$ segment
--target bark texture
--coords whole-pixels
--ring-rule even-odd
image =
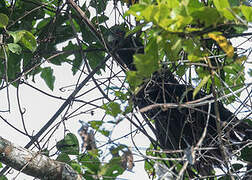
[[[0,138],[0,161],[9,166],[28,175],[38,178],[48,180],[78,180],[82,179],[80,175],[75,171],[68,164],[53,160],[48,157],[37,152],[32,151],[24,148],[20,146],[15,145],[9,141],[1,137]]]

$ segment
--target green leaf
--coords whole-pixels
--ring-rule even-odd
[[[53,74],[53,69],[50,68],[52,67],[46,67],[44,68],[43,68],[41,73],[41,77],[46,83],[49,88],[53,91],[54,87],[55,77]]]
[[[143,54],[138,54],[134,55],[134,63],[136,67],[138,75],[139,74],[140,74],[145,77],[148,77],[154,72],[158,69],[159,65],[158,50],[158,46],[156,38],[152,38],[148,43],[146,46],[145,51],[147,53]]]
[[[115,96],[119,98],[121,101],[125,101],[128,100],[129,93],[125,93],[121,91],[115,91]]]
[[[5,28],[8,24],[9,19],[8,16],[2,13],[0,13],[0,28],[3,27]]]
[[[101,132],[100,133],[107,137],[111,134],[111,132],[107,130],[103,129],[97,131]]]
[[[14,53],[17,54],[21,54],[22,50],[22,47],[19,45],[15,43],[9,43],[8,46],[9,50]]]
[[[14,43],[22,42],[20,43],[32,52],[34,52],[36,50],[37,46],[36,40],[34,36],[31,32],[24,30],[21,30],[17,31],[9,31],[9,34],[13,37],[14,41]]]
[[[137,71],[128,71],[127,74],[127,81],[129,82],[131,90],[134,91],[135,91],[135,90],[143,81],[143,79],[144,77],[138,74]]]
[[[122,174],[125,170],[122,166],[122,161],[121,157],[115,157],[113,158],[109,161],[110,162],[102,166],[100,171],[99,174],[100,175],[110,177],[116,177]]]
[[[77,51],[73,54],[71,55],[74,55],[73,61],[72,68],[73,75],[75,75],[79,69],[82,64],[83,61],[82,60],[81,56],[80,51],[77,50],[80,50],[80,47],[75,44],[74,44],[70,41],[69,41],[67,46],[62,49],[65,51],[71,51],[75,50]]]
[[[234,28],[235,32],[235,33],[239,34],[243,33],[243,32],[248,30],[248,26],[242,25],[234,25],[236,26],[231,26]]]
[[[190,14],[195,11],[196,11],[200,8],[204,7],[203,3],[201,3],[198,1],[191,0],[187,0],[187,2],[184,2],[185,8],[188,14]]]
[[[100,128],[104,122],[102,121],[98,121],[92,120],[94,121],[89,121],[88,124],[90,124],[91,127],[96,130],[102,134],[107,137],[110,135],[110,131],[108,131],[104,129],[100,129]]]
[[[27,31],[26,30],[21,39],[21,43],[28,49],[32,52],[36,52],[35,51],[37,47],[37,43],[36,40],[34,36],[31,32]]]
[[[144,18],[143,17],[141,14],[142,10],[143,11],[148,7],[149,7],[148,5],[140,4],[135,4],[135,5],[130,7],[130,9],[126,12],[125,12],[124,16],[127,16],[132,15],[136,17],[136,20],[140,20]]]
[[[0,168],[2,168],[3,167],[1,161],[0,164]]]
[[[8,70],[7,72],[9,81],[15,80],[17,77],[17,76],[21,71],[20,64],[22,57],[22,56],[15,54],[10,52],[8,58]],[[13,84],[14,86],[16,85],[14,84]]]
[[[228,0],[214,0],[214,4],[217,10],[225,17],[230,20],[231,20],[235,19],[234,15],[230,12],[231,8]]]
[[[56,160],[61,162],[70,163],[71,160],[69,156],[67,155],[69,154],[64,153],[60,153],[56,159]]]
[[[243,5],[241,6],[241,10],[247,21],[250,22],[252,21],[252,7]]]
[[[219,10],[221,10],[225,8],[230,8],[230,5],[228,0],[213,0],[215,7]]]
[[[70,133],[69,133],[63,138],[65,139],[60,140],[56,145],[57,149],[63,153],[65,153],[71,155],[78,155],[79,153],[79,143],[77,138],[74,134]]]
[[[79,173],[81,173],[81,165],[74,161],[72,161],[71,160],[70,165],[73,169]]]
[[[9,31],[8,33],[13,37],[14,41],[14,43],[18,43],[21,39],[25,33],[25,30],[21,30],[17,31]]]
[[[91,21],[93,24],[101,24],[105,22],[109,19],[107,16],[103,15],[98,15],[100,16],[94,16]]]
[[[126,35],[124,36],[127,37],[130,35],[134,34],[138,32],[145,26],[147,25],[145,24],[141,24],[136,26],[131,30],[127,31]]]
[[[45,18],[38,23],[37,28],[40,29],[44,27],[51,21],[51,17],[47,17],[49,18]]]
[[[200,22],[205,24],[205,28],[206,27],[213,25],[215,26],[220,20],[221,22],[221,18],[220,15],[216,9],[215,8],[205,7],[201,7],[203,8],[198,8],[200,9],[193,11],[195,12],[192,12],[191,16],[192,16],[195,22],[197,22],[199,20]]]
[[[92,51],[94,52],[90,51],[92,52],[87,53],[87,57],[89,61],[89,64],[92,69],[96,68],[99,64],[104,58],[105,54],[103,51]],[[89,49],[96,49],[103,48],[98,44],[96,45],[91,45],[90,44]],[[101,73],[100,69],[97,73],[97,74],[101,74]],[[103,69],[105,69],[105,65],[104,64]]]
[[[0,180],[8,180],[7,177],[4,176],[0,176]]]
[[[83,167],[87,168],[87,171],[92,174],[97,174],[100,169],[101,162],[100,162],[99,158],[96,158],[98,157],[91,154],[88,152],[85,154],[83,154],[78,157],[78,161],[82,164]]]
[[[245,147],[243,150],[242,148],[241,155],[242,160],[248,161],[248,162],[252,163],[252,148],[248,147]]]
[[[96,13],[100,14],[105,11],[106,7],[106,6],[103,0],[96,0],[94,1],[90,1],[90,6],[94,7],[96,11]]]
[[[118,103],[114,102],[110,102],[108,103],[103,105],[102,107],[106,112],[106,114],[108,114],[114,117],[115,117],[122,112],[120,108],[120,105]]]
[[[155,170],[153,167],[154,167],[155,162],[148,159],[146,159],[144,163],[144,167],[145,171],[149,174],[153,174]]]
[[[229,0],[229,3],[231,7],[235,6],[239,6],[240,4],[240,0]]]
[[[210,80],[210,75],[206,75],[208,76],[204,76],[202,80],[198,86],[194,89],[193,94],[193,99],[201,89],[206,83],[208,83],[209,78]]]
[[[99,128],[103,123],[103,121],[99,121],[93,120],[94,121],[90,121],[87,123],[91,125],[90,126],[94,129],[98,130]]]
[[[232,168],[233,167],[235,171],[237,171],[244,167],[243,164],[235,163],[236,164],[232,164]]]

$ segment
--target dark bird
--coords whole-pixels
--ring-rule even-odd
[[[170,108],[152,108],[142,114],[155,121],[154,122],[155,126],[154,133],[159,143],[160,148],[164,150],[172,150],[187,149],[193,147],[195,147],[201,138],[206,126],[207,129],[206,134],[203,141],[200,145],[200,147],[212,147],[212,150],[201,151],[197,155],[197,160],[194,162],[190,162],[200,175],[211,175],[214,166],[222,166],[224,158],[221,153],[216,124],[215,106],[213,102],[210,106],[208,104],[190,108],[186,107]],[[166,67],[154,73],[150,79],[141,85],[140,89],[134,98],[134,104],[140,109],[155,104],[174,103],[179,105],[205,97],[207,94],[201,91],[193,99],[193,90],[192,86],[180,83],[174,76],[168,68]],[[252,126],[238,119],[234,114],[224,107],[222,103],[218,101],[218,110],[220,114],[223,144],[226,148],[226,152],[231,158],[232,154],[232,151],[239,148],[244,145],[246,140],[252,139]],[[136,70],[136,69],[133,63],[133,55],[136,53],[144,53],[143,44],[133,36],[128,37],[124,37],[125,34],[123,30],[113,27],[111,30],[111,36],[109,37],[109,41],[115,48],[122,62],[126,65],[129,70]],[[195,174],[192,170],[188,173],[195,177]]]
[[[116,25],[109,29],[108,41],[111,46],[115,52],[116,53],[117,53],[120,59],[118,60],[120,60],[119,64],[124,67],[126,66],[128,69],[129,70],[136,70],[136,69],[133,63],[133,55],[137,53],[144,53],[143,46],[143,45],[138,39],[131,35],[126,38],[125,37],[125,31],[123,26]]]

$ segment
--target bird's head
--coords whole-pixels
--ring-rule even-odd
[[[125,33],[127,29],[126,28],[124,25],[114,25],[116,26],[112,26],[109,30],[107,38],[108,43],[110,44],[112,48],[118,47],[122,43],[125,38]]]
[[[112,27],[109,29],[109,33],[107,37],[107,40],[110,46],[118,55],[122,63],[118,62],[121,64],[125,64],[129,70],[136,70],[136,69],[133,63],[133,55],[137,53],[142,53],[144,52],[142,43],[135,37],[132,35],[125,37],[125,35],[127,31],[127,26],[126,26],[123,24],[119,25],[116,25]]]

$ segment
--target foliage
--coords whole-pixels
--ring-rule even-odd
[[[249,23],[251,21],[248,17],[250,7],[245,6],[248,11],[241,10],[245,7],[243,6],[238,6],[239,3],[231,6],[227,0],[223,1],[216,0],[212,2],[215,7],[211,5],[206,6],[198,1],[185,0],[181,2],[177,0],[172,2],[166,1],[158,1],[156,5],[149,1],[144,1],[131,7],[126,14],[136,16],[136,18],[144,24],[152,23],[152,27],[147,31],[148,35],[147,47],[154,42],[150,39],[154,38],[158,40],[158,49],[151,48],[151,53],[164,53],[165,55],[164,61],[174,61],[175,65],[180,58],[179,53],[183,50],[187,53],[187,57],[192,63],[197,62],[205,63],[208,67],[209,61],[204,58],[213,55],[224,54],[222,60],[218,63],[216,72],[220,72],[228,66],[235,66],[234,63],[227,64],[225,59],[232,59],[233,62],[238,61],[239,57],[234,53],[234,49],[230,43],[223,34],[228,34],[232,29],[232,33],[242,33],[235,28],[238,27],[243,27],[244,21],[240,22],[244,16]],[[138,68],[136,73],[130,72],[128,78],[129,81],[133,88],[137,85],[141,84],[140,80],[132,82],[132,79],[143,79],[141,67],[146,70],[144,65],[148,66],[144,55],[141,56],[137,55],[134,60],[135,63]],[[211,80],[206,70],[204,75],[198,73],[202,67],[197,67],[198,69],[197,73],[202,82],[200,83],[198,88],[196,88],[194,94],[206,84],[211,85]],[[209,37],[216,41],[216,45],[220,47],[222,51],[219,53],[220,49],[213,50],[208,46],[212,44],[212,42],[208,40],[203,40]],[[229,71],[224,71],[224,76],[228,77],[235,75]],[[235,78],[244,79],[244,74],[240,74],[237,78],[237,73]],[[232,82],[225,78],[227,84],[232,84]],[[237,69],[235,73],[244,71],[241,69]],[[146,63],[143,65],[138,65],[138,62]],[[217,84],[217,88],[221,88],[221,84]],[[152,69],[146,72],[153,72]],[[242,83],[239,79],[240,86]],[[247,59],[243,59],[244,62]]]
[[[117,90],[113,89],[106,92],[113,92],[118,101],[107,98],[103,105],[99,106],[104,110],[106,114],[116,118],[129,114],[134,111],[130,96],[138,91],[139,86],[165,65],[180,77],[182,77],[193,67],[197,76],[189,80],[196,83],[193,94],[194,98],[202,90],[208,94],[212,91],[211,86],[219,90],[219,96],[228,95],[227,104],[234,102],[238,94],[232,93],[244,86],[245,77],[244,64],[247,60],[246,56],[239,53],[230,41],[231,35],[242,35],[248,28],[248,23],[252,21],[252,7],[244,5],[238,0],[209,0],[205,3],[197,0],[150,0],[128,1],[122,0],[121,5],[125,2],[129,8],[123,17],[124,19],[133,16],[137,19],[136,27],[126,32],[127,37],[137,33],[144,43],[144,54],[134,54],[134,63],[136,70],[126,72],[126,78],[130,88],[126,93],[121,89]],[[89,73],[97,67],[108,54],[113,56],[114,51],[107,46],[106,34],[111,33],[106,24],[110,18],[103,13],[108,7],[109,1],[96,0],[81,5],[81,9],[97,31],[95,32],[86,24],[75,9],[62,1],[37,0],[33,2],[17,0],[12,7],[7,1],[0,2],[0,84],[12,85],[17,86],[22,78],[29,79],[39,75],[53,92],[56,79],[51,65],[61,65],[65,63],[71,64],[73,76],[80,72],[83,66],[88,67]],[[119,153],[125,153],[128,149],[123,145],[119,145],[110,151],[111,158],[105,163],[102,162],[99,150],[89,150],[80,154],[78,138],[73,134],[68,132],[63,139],[57,142],[56,146],[59,153],[57,159],[70,165],[87,179],[94,179],[103,177],[103,179],[114,179],[123,173],[128,168],[122,165],[123,157]],[[88,125],[103,136],[108,137],[113,133],[103,127],[105,122],[101,120],[89,120]],[[145,170],[151,175],[155,175],[154,160],[145,160]],[[247,147],[241,151],[241,159],[251,162],[251,149]],[[145,153],[150,156],[164,158],[166,154],[154,152],[148,150],[161,149],[151,146]],[[104,63],[95,75],[100,75],[107,70]],[[233,169],[238,170],[242,168],[242,164],[233,164]],[[96,9],[96,16],[91,16],[90,7]],[[74,161],[69,155],[77,156]],[[248,74],[252,77],[252,72],[250,68]],[[181,170],[181,165],[177,163],[177,168]],[[115,126],[118,122],[110,122]],[[94,34],[99,33],[101,38]],[[48,62],[48,67],[43,65]],[[167,167],[171,167],[168,161]],[[186,174],[184,178],[190,178]]]
[[[83,176],[87,179],[96,179],[96,177],[110,177],[104,179],[111,179],[112,177],[116,177],[121,174],[125,171],[125,167],[123,165],[123,156],[121,157],[119,156],[119,152],[124,150],[128,146],[120,145],[115,148],[111,148],[111,150],[112,158],[106,163],[102,163],[99,158],[100,154],[97,149],[93,150],[91,150],[83,154],[79,154],[79,143],[76,136],[72,133],[68,133],[64,138],[58,142],[56,146],[59,152],[60,152],[56,160],[67,163],[73,167],[78,173],[82,174],[82,172],[84,172]],[[70,155],[76,155],[76,160],[71,160],[69,156]]]

